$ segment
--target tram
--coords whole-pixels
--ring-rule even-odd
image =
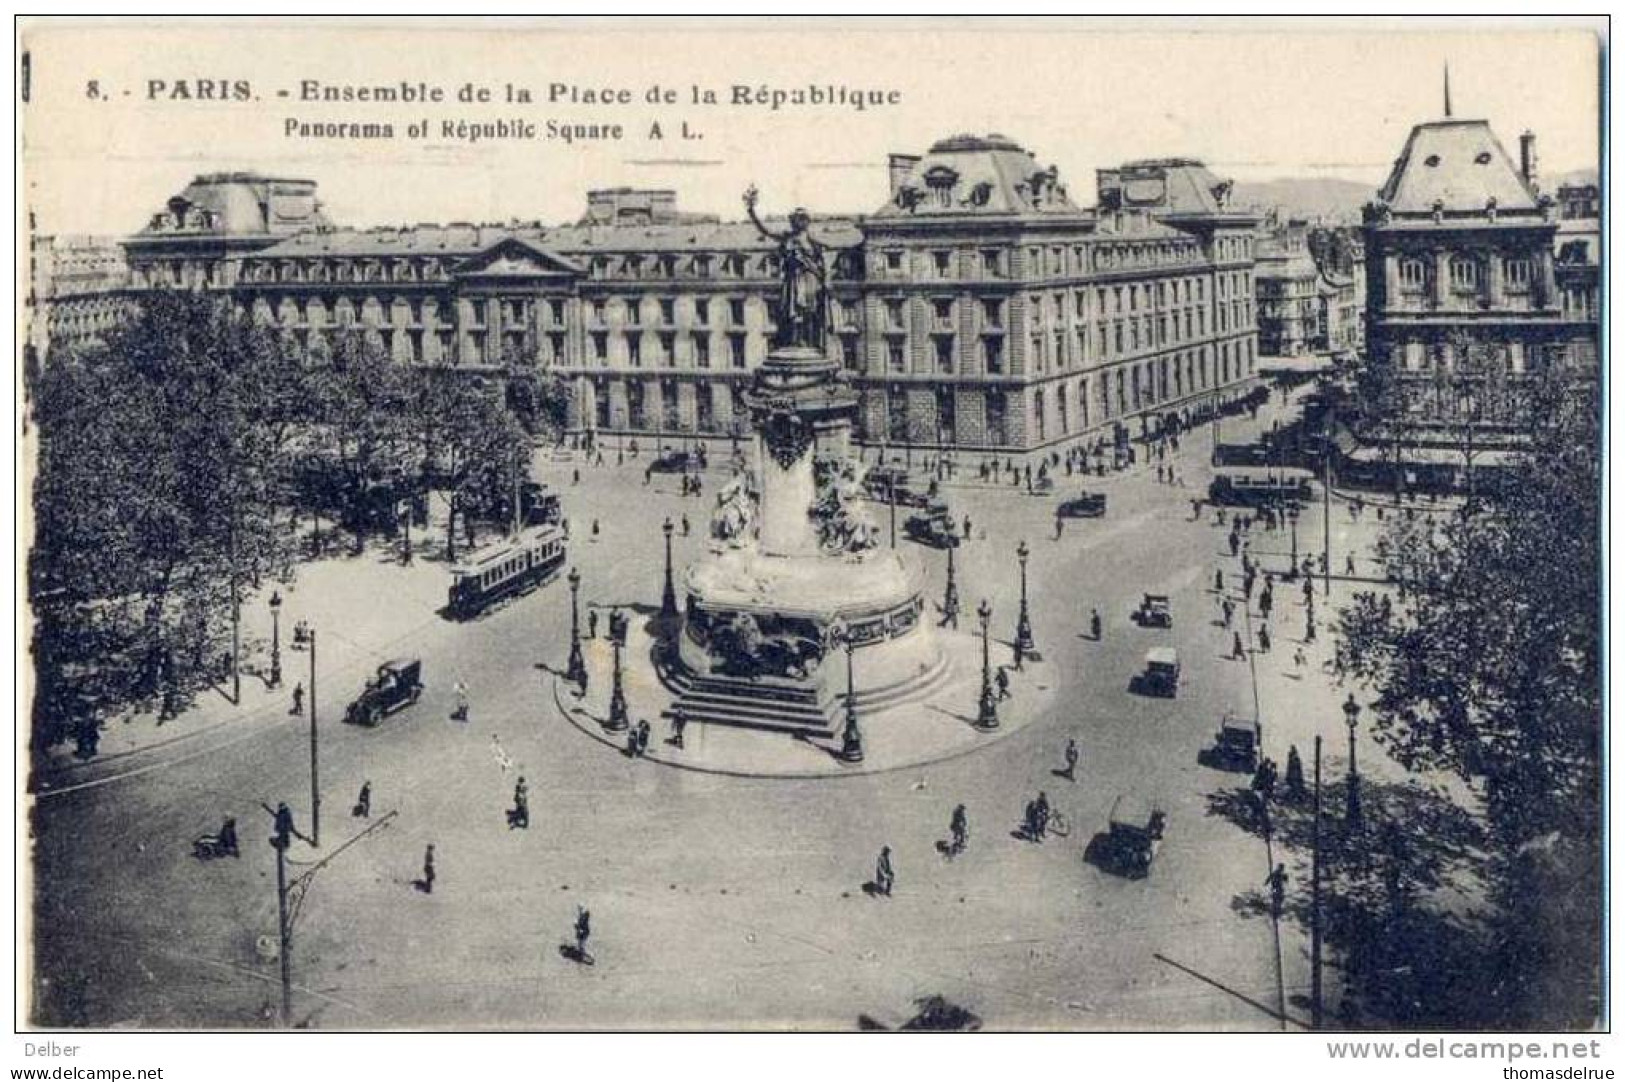
[[[516,537],[479,549],[452,570],[452,582],[448,590],[447,612],[453,619],[470,619],[503,598],[527,592],[553,579],[566,559],[566,537],[560,525],[548,523],[523,529]]]

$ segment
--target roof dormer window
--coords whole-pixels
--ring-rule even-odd
[[[1441,159],[1437,154],[1427,156],[1424,160],[1424,165],[1431,167],[1436,167],[1440,165]]]
[[[1492,159],[1491,154],[1487,151],[1481,151],[1474,159],[1475,163],[1482,166],[1490,163]]]

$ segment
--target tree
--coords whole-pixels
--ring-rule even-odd
[[[290,564],[289,538],[274,514],[281,490],[282,445],[266,422],[289,407],[267,397],[267,376],[287,361],[275,335],[238,316],[219,300],[184,293],[150,297],[103,345],[63,351],[42,374],[37,402],[41,463],[34,495],[36,534],[29,567],[38,686],[34,714],[36,745],[91,730],[107,717],[162,691],[166,707],[175,708],[195,687],[220,677],[218,661],[243,575],[284,574]]]
[[[1531,445],[1504,482],[1492,488],[1480,510],[1457,515],[1440,530],[1422,521],[1395,523],[1386,542],[1398,601],[1364,592],[1342,614],[1338,661],[1342,671],[1376,690],[1374,727],[1387,753],[1410,770],[1452,772],[1470,784],[1483,805],[1490,851],[1483,870],[1495,902],[1497,986],[1491,990],[1510,1024],[1564,1023],[1592,1015],[1595,1001],[1553,1000],[1542,979],[1556,958],[1566,967],[1597,952],[1596,907],[1584,923],[1552,921],[1546,899],[1588,897],[1600,882],[1600,460],[1596,400],[1575,376],[1553,370],[1530,388]]]

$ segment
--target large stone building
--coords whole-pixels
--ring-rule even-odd
[[[1309,251],[1307,223],[1294,220],[1267,229],[1260,234],[1257,250],[1257,315],[1259,352],[1269,357],[1300,357],[1323,348],[1325,336],[1320,295],[1322,273]]]
[[[832,249],[832,341],[861,396],[858,437],[868,444],[1026,451],[1102,435],[1119,440],[1238,395],[1255,370],[1253,216],[1228,207],[1229,185],[1188,158],[1138,162],[1099,172],[1097,208],[1080,207],[1055,171],[1003,136],[955,136],[918,155],[893,155],[889,198],[875,213],[857,220],[818,220],[813,229]],[[570,426],[602,434],[729,436],[744,430],[741,394],[772,341],[777,249],[755,226],[680,212],[673,191],[614,189],[590,192],[584,217],[562,228],[521,222],[340,229],[326,221],[311,182],[237,173],[199,177],[125,244],[130,294],[161,287],[227,291],[243,309],[313,349],[337,328],[357,326],[400,363],[473,366],[537,365],[564,373],[573,387]]]
[[[1446,119],[1416,125],[1389,177],[1365,212],[1368,349],[1374,387],[1384,400],[1365,404],[1378,425],[1364,437],[1394,447],[1394,453],[1418,465],[1460,463],[1462,441],[1476,441],[1478,449],[1515,444],[1521,421],[1522,388],[1556,366],[1570,365],[1595,373],[1597,323],[1566,312],[1557,277],[1554,243],[1559,225],[1554,202],[1536,187],[1533,134],[1522,135],[1520,161],[1514,162],[1484,120]]]

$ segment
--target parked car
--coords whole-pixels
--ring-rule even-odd
[[[1143,671],[1135,677],[1135,691],[1145,695],[1172,698],[1176,696],[1181,671],[1177,651],[1170,647],[1157,647],[1146,652]]]
[[[674,450],[664,452],[650,463],[649,470],[654,473],[682,473],[699,468],[698,457],[691,452]]]
[[[379,665],[374,677],[369,680],[360,695],[347,706],[344,717],[345,723],[375,726],[385,717],[417,702],[422,693],[421,660],[416,658],[396,658]]]
[[[1132,615],[1132,619],[1142,627],[1170,628],[1172,624],[1171,610],[1168,597],[1163,595],[1148,594],[1143,595],[1141,603]]]
[[[1103,517],[1107,508],[1107,496],[1103,493],[1091,493],[1085,490],[1078,497],[1064,501],[1058,506],[1057,515],[1063,518],[1086,518]]]

